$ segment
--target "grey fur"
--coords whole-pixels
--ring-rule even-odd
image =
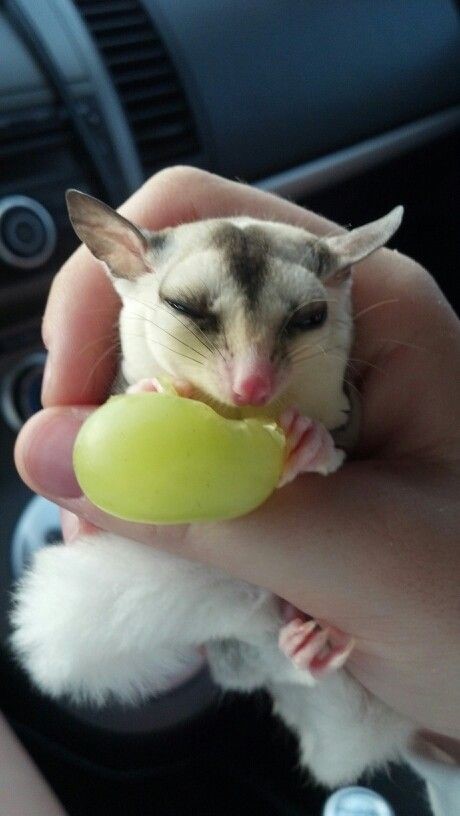
[[[244,294],[250,307],[254,309],[257,303],[259,294],[267,277],[269,264],[270,246],[267,235],[261,227],[253,226],[242,229],[232,224],[228,223],[219,226],[213,237],[216,246],[223,252],[224,260],[228,271],[237,283]]]
[[[169,230],[167,229],[157,232],[146,232],[148,242],[150,247],[154,253],[157,252],[159,253],[164,250],[169,239],[171,234]]]
[[[210,670],[215,681],[224,689],[249,692],[262,687],[266,681],[266,674],[263,670],[264,664],[260,650],[256,646],[234,639],[221,640],[209,642],[206,646],[206,653]]]

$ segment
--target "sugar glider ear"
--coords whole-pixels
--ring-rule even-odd
[[[140,229],[105,204],[93,197],[76,190],[71,189],[66,191],[66,200],[70,220],[77,235],[86,245],[95,257],[104,262],[112,275],[116,278],[122,278],[132,281],[140,276],[153,271],[149,255],[149,241]]]
[[[341,235],[328,237],[323,240],[331,254],[325,279],[334,279],[339,282],[349,276],[350,266],[364,259],[377,249],[385,245],[400,226],[404,211],[403,206],[397,206],[386,215],[375,221]]]

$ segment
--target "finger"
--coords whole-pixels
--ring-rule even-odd
[[[356,373],[363,406],[359,451],[359,456],[397,456],[411,454],[452,459],[460,455],[460,439],[454,431],[460,421],[460,322],[431,275],[414,261],[393,251],[382,249],[371,260],[357,267],[354,273],[353,303],[355,318],[355,341],[350,355],[351,371]],[[451,406],[451,411],[444,410],[446,405]]]
[[[44,406],[82,404],[97,404],[105,399],[114,377],[117,356],[116,327],[120,302],[101,265],[93,259],[86,247],[80,247],[65,264],[53,282],[43,322],[44,343],[50,352],[42,396]],[[123,214],[145,228],[154,230],[179,223],[220,215],[251,214],[256,217],[270,218],[296,223],[316,232],[330,232],[334,225],[296,205],[250,187],[222,179],[206,172],[191,168],[174,168],[160,173],[153,177],[119,209]]]
[[[157,530],[162,529],[167,538],[168,532],[173,533],[173,538],[177,537],[182,538],[185,527],[170,527],[156,528],[152,525],[133,524],[122,521],[99,510],[84,498],[73,469],[73,451],[77,435],[83,423],[95,409],[89,406],[81,407],[57,407],[45,409],[34,415],[18,434],[15,447],[15,463],[20,476],[33,491],[60,505],[66,511],[63,516],[63,532],[65,540],[73,540],[82,530],[85,534],[94,532],[94,528],[102,528],[147,543],[156,543]]]
[[[20,475],[33,491],[41,494],[75,514],[102,528],[148,544],[159,544],[165,547],[165,535],[172,546],[184,541],[186,527],[176,528],[128,523],[115,518],[94,507],[82,494],[73,470],[72,455],[76,437],[82,424],[94,409],[82,406],[77,408],[59,407],[46,409],[33,416],[18,434],[15,450],[15,462]],[[227,539],[226,545],[222,547],[219,535],[209,549],[203,544],[216,529],[216,525],[212,524],[197,528],[203,533],[197,538],[192,538],[187,547],[187,555],[200,560],[207,560],[224,567],[229,571],[263,585],[275,581],[278,593],[292,601],[288,588],[283,586],[282,571],[278,565],[273,571],[272,556],[266,548],[262,559],[261,547],[266,515],[278,528],[280,523],[285,526],[287,518],[295,519],[300,515],[297,511],[290,515],[292,488],[285,488],[282,492],[278,491],[272,501],[276,513],[267,510],[268,505],[251,515],[251,522],[240,519],[232,523],[224,523],[218,527],[224,531],[222,540]],[[252,533],[247,539],[244,528],[248,522]],[[303,484],[301,505],[306,503],[305,488]],[[294,494],[298,493],[300,479],[295,484]],[[279,561],[279,547],[277,543],[275,560]],[[236,537],[229,547],[228,535]],[[313,520],[313,514],[310,508],[310,514],[309,527]],[[332,513],[329,529],[333,523]]]
[[[86,247],[82,247],[64,266],[53,282],[50,293],[43,326],[43,337],[48,353],[42,388],[42,405],[96,404],[106,399],[116,374],[118,343],[117,319],[120,306],[120,301],[107,276],[90,254]]]
[[[212,565],[238,578],[269,589],[315,618],[347,631],[360,644],[349,663],[350,670],[372,691],[395,706],[401,705],[415,719],[426,716],[413,693],[414,664],[424,661],[423,644],[429,644],[430,665],[443,665],[446,644],[438,636],[439,626],[449,626],[457,607],[458,587],[452,566],[458,535],[443,510],[457,502],[457,483],[445,469],[429,461],[424,467],[402,460],[391,462],[353,462],[329,478],[310,476],[299,479],[274,495],[252,514],[230,521],[198,525],[164,526],[130,524],[101,512],[81,495],[72,472],[71,452],[77,431],[90,409],[54,408],[38,413],[19,434],[15,460],[20,473],[29,486],[92,524],[127,538],[168,550],[187,558]],[[443,694],[453,687],[451,676],[436,676]],[[438,710],[426,727],[438,727],[443,715]]]
[[[67,510],[61,509],[60,514],[62,538],[63,538],[64,542],[68,543],[76,539],[79,533],[79,517]]]
[[[92,535],[101,530],[97,526],[69,511],[70,510],[61,509],[60,515],[61,519],[61,527],[63,539],[65,543],[71,543],[82,535]]]
[[[72,453],[77,433],[92,409],[87,407],[63,408],[46,409],[35,415],[19,434],[15,451],[16,464],[22,478],[32,489],[99,527],[148,543],[164,543],[165,535],[172,544],[187,539],[186,556],[210,562],[246,580],[269,588],[320,620],[341,600],[350,611],[350,597],[361,598],[369,592],[368,601],[387,592],[379,563],[396,564],[401,552],[411,553],[410,546],[381,554],[382,538],[388,535],[385,522],[377,523],[369,536],[369,496],[378,496],[380,516],[394,515],[393,505],[402,490],[404,470],[403,463],[396,462],[396,476],[390,477],[391,463],[351,463],[326,479],[316,476],[300,478],[281,491],[276,491],[268,502],[250,515],[227,522],[176,528],[126,523],[100,511],[83,497],[73,471]],[[408,504],[412,513],[418,514],[419,524],[428,511],[424,503],[424,483],[411,471],[412,481],[409,492],[416,498]],[[280,559],[280,541],[288,557]],[[428,471],[434,471],[435,464],[428,463]],[[307,610],[306,596],[313,605]],[[315,605],[326,600],[327,607]],[[413,560],[410,556],[409,565],[413,571]],[[441,490],[441,482],[435,488]]]

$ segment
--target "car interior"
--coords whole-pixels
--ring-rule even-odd
[[[63,194],[69,187],[90,193],[116,208],[153,173],[177,163],[196,166],[285,196],[346,226],[357,226],[377,218],[399,203],[405,205],[405,219],[393,244],[428,268],[457,310],[457,264],[460,98],[460,43],[459,4],[453,0],[307,0],[249,0],[0,0],[0,710],[69,816],[151,814],[162,816],[265,814],[321,816],[329,794],[298,770],[295,740],[272,715],[266,695],[221,694],[204,669],[165,696],[133,709],[113,705],[100,710],[53,701],[38,692],[15,662],[8,646],[10,591],[36,550],[60,540],[59,508],[30,493],[16,473],[12,457],[16,434],[25,420],[38,410],[45,352],[41,339],[41,318],[52,278],[78,243],[67,216]],[[396,766],[362,780],[363,785],[381,794],[397,816],[426,816],[430,813],[423,784],[408,767]]]

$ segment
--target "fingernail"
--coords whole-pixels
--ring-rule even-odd
[[[51,356],[48,352],[46,359],[45,365],[43,373],[41,391],[41,402],[43,406],[46,401],[46,393],[48,389],[51,378],[52,369]]]
[[[99,531],[99,528],[85,519],[80,517],[68,510],[61,510],[61,525],[64,541],[67,543],[71,543],[81,536],[89,536]]]
[[[41,328],[41,333],[43,344],[48,351],[50,347],[50,341],[51,337],[50,336],[49,325],[45,315],[43,318]]]
[[[52,412],[51,415],[32,425],[30,432],[31,436],[29,441],[25,440],[25,446],[22,452],[22,466],[29,484],[38,492],[52,498],[75,498],[81,496],[82,492],[75,477],[72,462],[72,456],[75,439],[84,420],[91,411],[69,409]]]
[[[66,510],[61,510],[61,527],[64,541],[68,543],[72,542],[78,536],[80,524],[78,516],[70,511]]]

